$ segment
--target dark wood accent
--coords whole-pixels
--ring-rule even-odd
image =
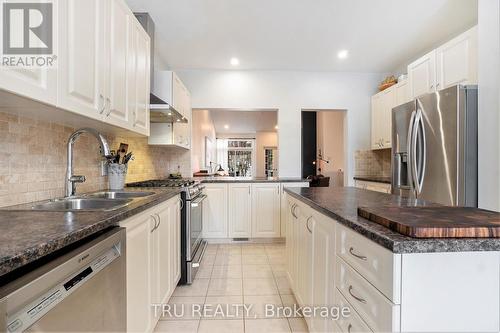
[[[418,238],[500,238],[500,213],[476,208],[460,207],[406,207],[381,206],[377,207],[358,207],[358,215],[407,236]]]
[[[302,111],[301,114],[302,126],[301,130],[302,138],[301,142],[302,148],[302,178],[306,178],[309,176],[315,176],[317,173],[315,164],[317,157],[317,113],[314,111]]]

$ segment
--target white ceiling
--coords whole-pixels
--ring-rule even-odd
[[[393,70],[441,42],[473,25],[477,20],[477,0],[232,0],[127,0],[133,11],[148,11],[156,24],[156,47],[164,62],[172,69],[231,69],[230,57],[238,57],[240,61],[239,69],[274,70],[307,70],[330,71],[385,72]],[[349,49],[349,58],[342,61],[335,56],[340,49]]]
[[[248,111],[223,109],[225,110],[210,110],[210,114],[214,123],[215,130],[217,134],[247,134],[259,132],[276,132],[275,126],[277,125],[277,111],[273,110],[259,111],[260,110]],[[229,125],[228,130],[223,126]]]

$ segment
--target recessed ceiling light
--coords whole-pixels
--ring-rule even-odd
[[[347,58],[349,53],[348,54],[348,50],[340,50],[337,55],[339,59],[345,59]]]
[[[275,129],[278,129],[279,128],[277,124],[275,127]]]
[[[224,129],[229,129],[229,125],[227,123],[225,126],[224,124]]]
[[[234,57],[230,59],[230,62],[232,66],[238,66],[239,64],[239,59],[235,57]]]
[[[168,116],[171,116],[172,114],[172,112],[168,112]]]

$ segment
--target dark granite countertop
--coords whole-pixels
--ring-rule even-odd
[[[488,251],[500,251],[500,238],[436,238],[420,239],[408,237],[393,231],[383,226],[358,216],[358,206],[366,207],[383,205],[408,206],[434,206],[435,204],[419,200],[414,200],[393,195],[349,187],[339,187],[337,188],[287,188],[285,191],[295,198],[310,206],[314,209],[328,216],[395,253],[416,253],[449,252]]]
[[[269,178],[267,177],[238,177],[216,176],[212,176],[202,177],[200,176],[193,179],[201,181],[201,183],[269,183],[275,183],[298,182],[308,182],[311,181],[306,179],[300,178],[276,177]]]
[[[139,189],[135,188],[131,191],[138,191],[142,190],[155,192],[154,195],[137,199],[125,207],[112,211],[62,212],[23,210],[7,207],[0,209],[0,277],[12,271],[105,229],[116,225],[123,220],[161,203],[179,194],[180,189],[159,189],[155,188]]]
[[[372,176],[356,176],[352,178],[355,180],[365,181],[382,183],[391,184],[391,177]]]

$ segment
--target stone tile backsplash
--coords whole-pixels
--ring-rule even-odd
[[[56,123],[51,123],[0,112],[0,207],[60,197],[64,195],[64,179],[66,168],[66,147],[67,139],[75,129]],[[191,172],[191,159],[189,151],[166,147],[148,146],[146,137],[118,137],[104,133],[107,138],[111,148],[116,150],[121,142],[129,143],[129,151],[133,152],[136,160],[129,162],[127,182],[166,177],[170,173],[180,170],[184,176],[189,176]],[[76,175],[86,175],[87,182],[77,185],[77,193],[101,190],[107,188],[107,177],[100,176],[100,162],[99,145],[93,137],[84,134],[75,142],[74,159],[74,170]]]
[[[368,176],[391,177],[391,149],[383,149],[381,150],[361,150],[355,152],[355,176]]]

